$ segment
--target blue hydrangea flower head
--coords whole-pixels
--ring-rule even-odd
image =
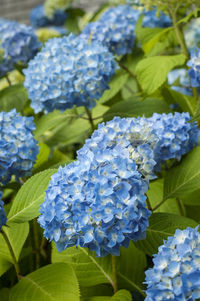
[[[44,27],[49,26],[61,26],[65,23],[67,16],[64,10],[58,10],[54,11],[53,15],[51,18],[45,14],[44,5],[39,5],[32,9],[30,15],[30,22],[33,27],[36,28]]]
[[[175,159],[180,160],[181,156],[185,154],[198,144],[199,131],[196,122],[188,122],[191,118],[189,113],[180,113],[176,112],[175,114],[153,114],[153,116],[149,118],[142,117],[134,118],[124,118],[116,117],[105,125],[104,123],[100,124],[98,128],[86,142],[83,148],[78,151],[78,157],[86,157],[88,151],[98,152],[100,156],[102,150],[107,149],[112,150],[117,144],[128,150],[130,158],[134,159],[138,167],[138,169],[145,179],[151,179],[155,178],[155,171],[160,171],[161,165],[165,163],[166,160]]]
[[[172,300],[176,301],[180,300],[191,301],[199,300],[200,296],[200,289],[199,291],[200,283],[200,234],[198,231],[198,227],[194,228],[189,227],[184,230],[176,230],[174,236],[168,238],[158,250],[158,254],[154,255],[153,261],[154,267],[146,271],[146,280],[147,288],[145,301],[161,301]]]
[[[44,228],[44,235],[47,239],[55,241],[59,252],[69,247],[74,246],[88,247],[90,250],[95,251],[98,257],[104,256],[108,254],[119,255],[121,246],[128,247],[130,240],[136,241],[144,238],[148,224],[148,220],[151,213],[146,207],[145,200],[145,193],[148,188],[148,182],[143,180],[141,174],[137,171],[137,166],[133,160],[129,158],[129,153],[124,149],[117,146],[114,149],[102,151],[101,154],[92,152],[82,159],[72,163],[64,168],[60,167],[57,173],[52,176],[46,194],[45,201],[41,206],[40,210],[41,214],[38,220],[42,228]]]
[[[142,25],[144,26],[142,27],[148,27],[152,28],[157,27],[163,28],[170,27],[172,26],[172,22],[169,16],[165,14],[162,12],[160,12],[160,16],[157,16],[157,9],[155,8],[155,9],[145,11],[147,10],[144,10],[143,12],[144,16]]]
[[[15,64],[27,64],[28,61],[33,58],[40,48],[41,44],[37,39],[37,37],[31,27],[12,21],[5,20],[0,22],[0,63],[1,61],[0,68],[0,76],[2,76],[13,69],[14,69]]]
[[[23,117],[15,111],[17,110],[13,110],[9,112],[0,112],[0,126],[1,130],[0,141],[0,183],[7,184],[10,180],[13,175],[18,179],[24,177],[31,175],[32,168],[34,163],[35,163],[36,157],[39,151],[39,147],[37,146],[37,142],[34,138],[32,133],[35,128],[33,121],[33,117]]]
[[[131,53],[134,45],[135,38],[135,34],[134,32],[137,20],[138,20],[140,13],[139,11],[134,9],[128,5],[120,5],[114,8],[110,8],[105,12],[104,12],[98,21],[93,23],[89,23],[84,29],[82,34],[93,41],[97,40],[107,47],[108,47],[109,51],[116,55],[123,55],[129,53]]]
[[[200,49],[198,48],[196,48],[191,51],[191,57],[187,64],[190,68],[188,72],[189,75],[191,79],[191,83],[192,87],[199,87],[200,85]]]
[[[154,159],[154,153],[151,145],[154,145],[157,137],[151,127],[149,127],[147,122],[145,118],[125,118],[115,117],[114,119],[106,123],[99,124],[97,130],[95,130],[90,139],[86,140],[84,147],[78,151],[78,158],[82,157],[86,157],[88,153],[93,152],[98,153],[99,157],[103,150],[107,150],[111,151],[113,149],[118,145],[129,153],[129,158],[133,159],[137,165],[139,171],[145,179],[151,179],[155,178],[154,170],[156,163]]]
[[[2,192],[0,192],[0,232],[3,225],[4,226],[6,223],[7,219],[5,211],[3,206],[4,204],[2,200],[1,202],[2,196]]]
[[[173,114],[160,114],[154,113],[152,117],[147,119],[149,125],[155,132],[157,137],[157,141],[154,147],[155,160],[157,164],[155,169],[159,171],[161,166],[166,160],[175,159],[180,160],[182,156],[189,152],[193,148],[198,145],[199,130],[196,122],[188,122],[191,120],[191,116],[187,113],[180,113],[176,112]]]
[[[49,40],[42,49],[42,51],[36,55],[34,59],[29,62],[28,68],[24,70],[25,78],[25,87],[27,88],[32,107],[36,113],[43,111],[46,113],[51,112],[55,109],[63,111],[74,106],[84,106],[91,108],[95,106],[96,102],[102,95],[105,90],[110,88],[108,84],[116,69],[117,65],[112,54],[103,46],[97,41],[89,43],[86,39],[80,36],[76,37],[71,34],[68,37],[56,38]]]
[[[186,69],[182,68],[178,69],[176,69],[169,72],[168,77],[168,84],[172,85],[171,88],[176,91],[182,93],[186,95],[192,96],[192,91],[191,87],[190,78]],[[180,81],[179,82],[179,83],[176,82]]]

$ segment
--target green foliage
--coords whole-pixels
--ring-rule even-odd
[[[46,170],[35,175],[28,180],[21,188],[17,194],[15,198],[12,206],[8,216],[8,222],[12,222],[23,223],[31,220],[39,215],[39,209],[42,202],[44,201],[45,191],[47,189],[50,178],[57,170],[55,169],[49,169],[51,170]]]
[[[163,179],[159,179],[155,181],[151,183],[150,182],[149,189],[147,192],[147,197],[148,197],[152,207],[153,208],[163,200],[163,195],[164,183]],[[155,212],[160,212],[173,213],[181,216],[184,209],[183,204],[182,205],[180,200],[179,202],[174,198],[170,198],[166,200]]]
[[[29,232],[29,227],[28,223],[18,224],[9,224],[8,222],[8,227],[4,227],[4,229],[5,233],[6,233],[11,245],[16,258],[18,260],[20,256],[21,251]],[[10,268],[11,264],[13,264],[13,259],[11,256],[10,252],[1,232],[0,235],[0,276]]]
[[[107,256],[103,258],[96,258],[94,253],[85,248],[81,248],[71,247],[60,253],[56,249],[55,245],[54,245],[52,257],[52,263],[59,262],[64,262],[72,265],[74,269],[77,276],[79,282],[81,286],[93,286],[98,284],[107,283],[113,284],[112,274],[112,270],[110,256]]]
[[[27,92],[23,85],[24,84],[17,84],[8,87],[0,91],[0,111],[4,111],[8,112],[14,108],[19,112],[23,109],[26,104],[28,100],[28,97]]]
[[[64,263],[57,263],[55,264],[49,265],[42,268],[22,278],[18,284],[12,288],[10,295],[9,301],[27,301],[27,299],[31,301],[68,301],[80,301],[79,292],[79,288],[75,273],[72,268],[68,265]]]
[[[114,301],[132,301],[132,297],[130,293],[131,292],[129,292],[125,290],[120,290],[109,300]]]
[[[136,72],[138,79],[139,82],[144,91],[148,94],[152,94],[166,81],[169,71],[173,69],[174,67],[183,65],[185,63],[186,57],[182,54],[178,54],[180,55],[166,56],[157,56],[146,58],[140,61],[137,66],[136,68]]]
[[[195,100],[192,96],[185,95],[176,91],[173,90],[167,87],[164,87],[162,90],[162,94],[164,98],[166,101],[167,102],[172,104],[173,103],[178,103],[181,108],[184,112],[189,112],[191,115],[192,116],[195,114],[194,118],[192,119],[198,120],[197,112],[195,115],[196,105]]]
[[[164,186],[164,199],[167,199],[173,197],[179,197],[184,196],[195,191],[199,189],[200,181],[200,163],[199,159],[200,153],[200,147],[197,147],[191,151],[180,163],[179,165],[173,168],[168,171],[165,177]]]
[[[103,104],[115,96],[123,87],[127,81],[129,77],[129,73],[128,75],[124,70],[119,69],[113,77],[110,83],[109,84],[110,89],[105,91],[103,95],[98,102],[98,103]]]
[[[169,107],[163,100],[154,98],[147,98],[143,100],[139,97],[130,97],[132,98],[122,101],[121,101],[113,105],[104,115],[104,121],[108,120],[113,119],[114,116],[127,117],[145,116],[147,117],[151,116],[154,112],[159,113],[168,113],[172,111]]]
[[[186,217],[168,213],[153,213],[150,218],[149,221],[149,226],[147,230],[147,235],[145,240],[137,241],[136,246],[142,250],[147,254],[150,256],[157,253],[158,249],[159,246],[163,244],[163,240],[167,238],[168,236],[172,236],[175,232],[176,229],[184,229],[187,227],[196,227],[197,223],[193,220]]]

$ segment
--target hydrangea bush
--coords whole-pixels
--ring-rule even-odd
[[[200,105],[200,63],[198,32],[199,0],[185,1],[165,0],[108,0],[98,8],[79,6],[79,0],[46,0],[44,4],[31,10],[31,21],[34,28],[0,17],[0,223],[0,301],[38,300],[75,301],[165,301],[192,301],[200,299],[200,236],[199,232],[200,210],[200,149],[199,145]]]

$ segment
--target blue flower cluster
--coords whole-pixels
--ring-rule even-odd
[[[174,236],[168,238],[158,250],[158,254],[155,255],[153,260],[154,266],[146,272],[146,283],[148,286],[146,292],[147,296],[144,301],[164,301],[168,300],[181,301],[192,301],[199,300],[200,296],[200,289],[199,291],[200,283],[200,234],[198,231],[198,227],[194,229],[189,227],[182,231],[177,229]]]
[[[34,32],[32,28],[23,24],[20,24],[14,21],[1,20],[0,25],[0,76],[4,75],[8,72],[14,69],[15,64],[27,64],[28,61],[33,58],[40,48],[41,44],[37,39],[37,37]]]
[[[74,105],[79,106],[85,106],[89,108],[94,107],[96,102],[102,95],[105,90],[109,88],[108,84],[116,69],[117,65],[112,54],[106,48],[96,41],[90,43],[84,38],[80,36],[76,37],[71,34],[67,37],[50,39],[35,58],[29,62],[28,68],[24,70],[25,78],[25,87],[27,88],[32,107],[36,113],[43,111],[46,113],[51,112],[55,109],[63,111],[68,108],[72,108]]]
[[[4,207],[4,204],[2,200],[1,202],[2,196],[3,195],[1,191],[0,192],[0,232],[3,225],[4,226],[6,223],[7,219],[5,211],[3,205]]]
[[[65,11],[59,9],[59,10],[54,11],[52,18],[46,16],[44,8],[44,5],[39,5],[32,9],[30,15],[30,22],[33,27],[36,28],[51,26],[61,26],[65,23],[67,16],[65,12]]]
[[[191,87],[190,78],[186,69],[182,68],[180,69],[176,69],[169,72],[168,77],[168,82],[171,86],[172,84],[171,88],[176,91],[190,96],[192,95],[192,91]]]
[[[31,175],[32,168],[37,156],[39,149],[37,145],[37,141],[33,137],[32,132],[35,128],[32,117],[23,117],[15,111],[17,110],[13,110],[9,112],[0,112],[0,127],[1,131],[0,142],[0,183],[4,184],[8,183],[13,175],[15,175],[17,179]]]
[[[171,159],[175,159],[180,160],[183,155],[187,153],[193,148],[198,145],[199,130],[196,122],[188,122],[191,120],[191,116],[187,113],[181,113],[175,112],[175,114],[158,114],[154,113],[152,117],[147,119],[149,126],[153,128],[157,136],[157,142],[154,148],[155,160],[157,163],[155,170],[160,170],[160,166],[167,160]]]
[[[161,11],[159,16],[157,16],[157,10],[156,8],[151,10],[145,11],[143,11],[144,16],[142,25],[144,26],[142,27],[147,27],[151,28],[158,27],[163,28],[170,27],[172,26],[172,22],[169,16],[165,14],[162,12]]]
[[[97,40],[107,47],[108,47],[109,51],[116,55],[123,55],[129,53],[131,53],[134,45],[135,38],[135,34],[134,32],[136,24],[140,14],[139,10],[134,10],[131,6],[127,5],[119,5],[118,7],[111,8],[104,12],[98,21],[93,23],[89,23],[84,29],[82,33],[85,36],[90,40],[94,41]]]
[[[44,235],[47,239],[55,241],[59,252],[69,247],[74,246],[88,247],[90,250],[95,251],[98,257],[104,256],[108,254],[120,255],[120,246],[128,247],[130,240],[136,241],[145,237],[150,212],[146,207],[144,195],[148,188],[148,183],[142,179],[141,174],[137,171],[137,166],[133,160],[129,158],[129,152],[118,145],[111,150],[106,150],[96,154],[91,152],[85,157],[63,168],[61,166],[57,173],[52,176],[46,194],[45,201],[42,205],[40,211],[42,215],[38,219],[41,226],[44,230]]]
[[[175,114],[156,114],[155,112],[151,118],[140,117],[136,118],[124,118],[116,117],[105,125],[104,123],[100,124],[97,130],[93,134],[91,138],[87,140],[84,147],[78,151],[78,158],[87,154],[87,150],[101,152],[102,149],[111,149],[118,144],[128,149],[130,154],[130,157],[135,160],[139,170],[143,177],[151,179],[155,178],[154,171],[160,171],[161,165],[167,160],[172,159],[176,159],[180,160],[181,156],[185,154],[198,144],[199,131],[196,122],[188,122],[191,118],[189,113],[180,113],[176,112]]]
[[[98,125],[98,129],[93,133],[90,139],[86,140],[85,144],[82,149],[77,152],[78,156],[78,159],[82,157],[86,157],[88,153],[93,152],[100,156],[103,149],[111,151],[118,145],[123,149],[127,150],[129,154],[129,158],[135,161],[139,171],[145,179],[154,179],[155,177],[154,170],[156,163],[154,159],[154,152],[153,147],[157,138],[156,133],[148,123],[148,119],[142,118],[124,118],[116,117],[110,121],[105,124],[103,123]]]
[[[199,48],[195,48],[192,52],[191,50],[191,57],[187,64],[190,68],[191,67],[188,72],[191,78],[191,83],[192,87],[200,87],[200,50]]]

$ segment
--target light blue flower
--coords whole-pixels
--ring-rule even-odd
[[[134,118],[124,118],[116,117],[111,121],[99,125],[97,130],[93,133],[91,138],[87,140],[83,148],[78,151],[78,157],[85,157],[89,151],[95,152],[100,158],[102,150],[111,150],[115,147],[120,147],[127,150],[130,158],[132,158],[136,163],[140,172],[144,178],[152,179],[156,177],[155,171],[160,171],[162,165],[166,160],[173,159],[180,160],[181,156],[185,154],[198,144],[199,131],[196,122],[188,122],[191,118],[188,113],[177,113],[173,114],[153,114],[153,116],[149,118],[142,117]]]
[[[49,26],[63,26],[67,18],[66,12],[60,9],[55,11],[51,19],[50,17],[49,17],[45,14],[44,5],[39,5],[32,9],[30,15],[30,22],[33,27],[36,28],[44,27]]]
[[[85,39],[80,36],[76,37],[72,34],[67,37],[57,38],[49,40],[33,60],[29,62],[28,68],[24,70],[25,78],[25,87],[27,88],[32,107],[36,113],[43,111],[47,113],[57,109],[63,111],[74,106],[84,106],[91,108],[95,106],[96,102],[102,95],[105,90],[110,88],[108,84],[116,69],[117,65],[112,54],[103,46],[97,42],[90,43]]]
[[[14,21],[1,20],[0,25],[0,76],[2,76],[13,69],[16,64],[27,64],[29,60],[33,58],[38,51],[41,46],[41,42],[38,42],[37,37],[34,32],[32,28],[23,24],[18,23]]]
[[[191,87],[190,78],[186,69],[182,68],[178,69],[176,69],[169,72],[168,77],[168,82],[171,86],[172,84],[171,88],[176,91],[184,94],[187,95],[191,96],[192,95],[192,91]],[[179,81],[180,85],[176,83]]]
[[[0,232],[3,225],[4,226],[6,223],[7,219],[5,211],[3,206],[4,204],[2,200],[1,202],[2,197],[2,193],[0,190]]]
[[[89,23],[84,29],[81,33],[85,36],[90,40],[95,41],[95,40],[99,41],[109,49],[109,51],[116,55],[123,55],[129,53],[131,53],[134,45],[135,38],[135,34],[134,32],[136,24],[140,14],[139,10],[134,10],[131,6],[127,5],[120,5],[113,8],[109,8],[106,12],[105,11],[97,22]]]
[[[153,260],[154,266],[146,271],[146,280],[147,288],[145,301],[160,301],[173,300],[192,301],[199,300],[200,296],[200,289],[199,291],[200,283],[200,234],[197,227],[194,229],[189,227],[184,230],[176,230],[174,236],[168,238],[158,250],[158,254],[155,255]]]
[[[192,52],[191,50],[191,57],[187,64],[190,68],[188,72],[188,73],[191,78],[191,83],[192,87],[199,87],[200,85],[200,50],[199,48],[195,48]]]
[[[13,175],[18,179],[22,177],[30,176],[32,171],[33,164],[35,163],[36,157],[39,151],[37,144],[37,142],[33,137],[32,133],[35,128],[32,117],[23,117],[15,111],[17,110],[13,110],[9,112],[0,112],[0,126],[1,130],[0,141],[0,183],[7,184],[10,180]]]
[[[45,200],[40,209],[41,214],[38,220],[42,228],[44,228],[44,235],[47,239],[55,241],[59,252],[69,247],[74,246],[88,247],[91,250],[96,252],[97,256],[104,256],[108,254],[119,255],[121,246],[128,247],[130,240],[136,241],[145,237],[150,211],[146,208],[145,199],[145,193],[148,188],[148,181],[143,180],[141,175],[138,171],[134,160],[130,159],[127,151],[116,147],[111,150],[106,150],[101,152],[101,156],[97,153],[88,152],[87,156],[63,168],[61,166],[57,173],[52,176],[46,194]]]

